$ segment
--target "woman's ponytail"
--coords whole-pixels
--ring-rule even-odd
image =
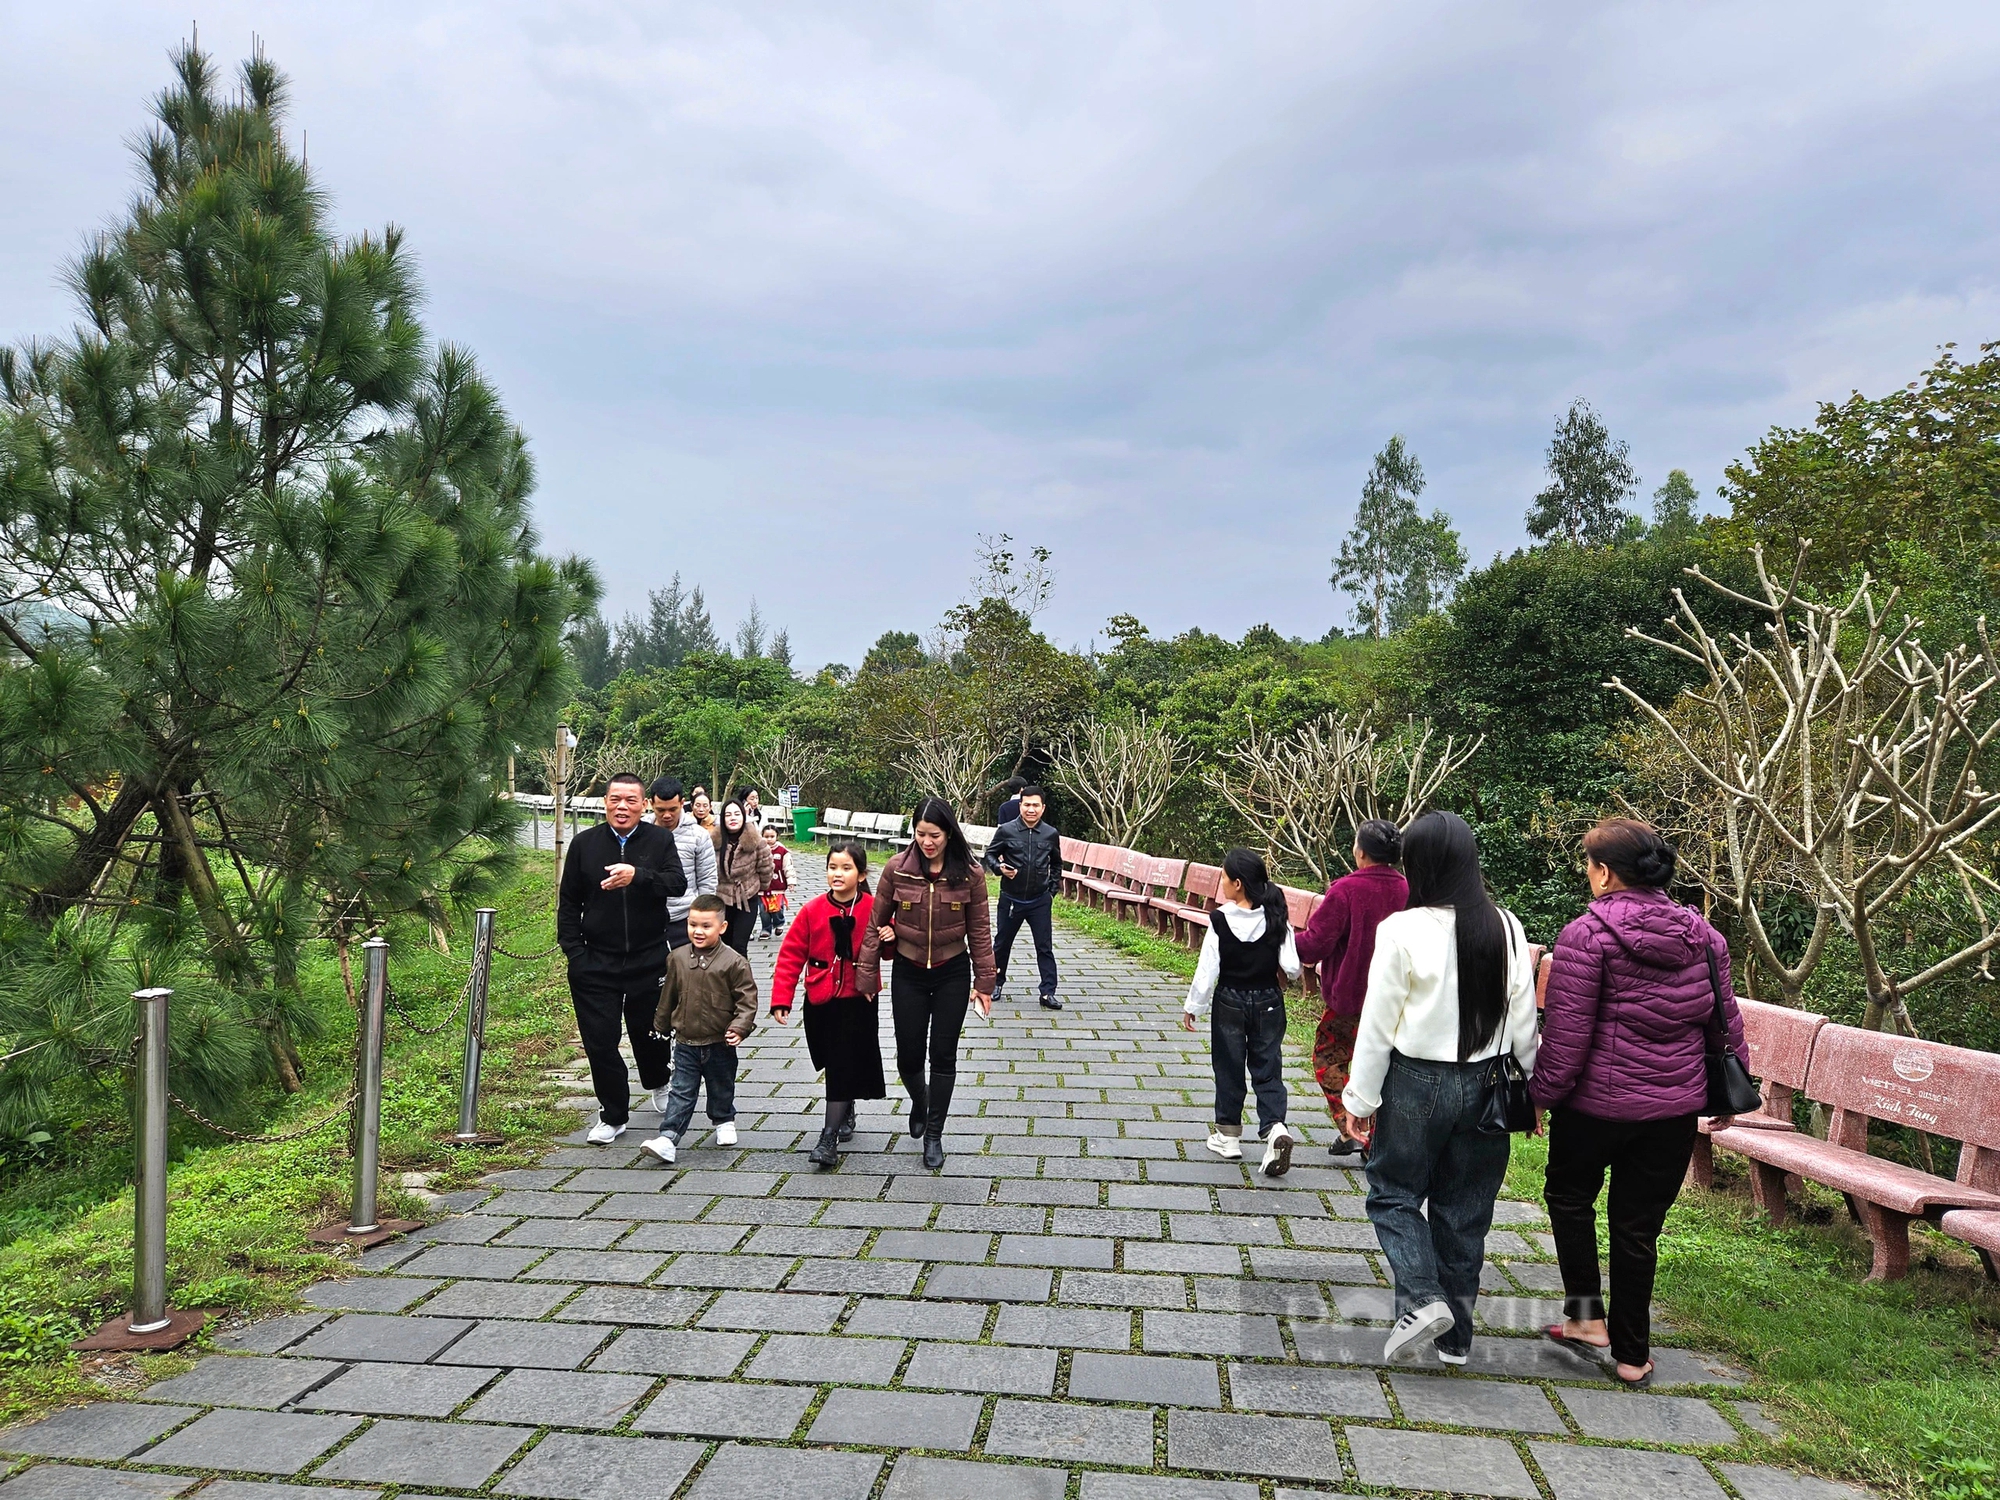
[[[1268,869],[1261,855],[1251,849],[1239,847],[1228,851],[1224,857],[1222,867],[1227,876],[1241,886],[1249,905],[1262,908],[1273,931],[1289,927],[1289,912],[1283,890],[1269,878]]]

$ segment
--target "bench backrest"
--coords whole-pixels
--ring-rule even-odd
[[[1084,862],[1084,868],[1092,874],[1101,875],[1106,873],[1118,852],[1113,846],[1093,843],[1089,846]]]
[[[1187,868],[1187,861],[1162,857],[1155,860],[1152,883],[1157,889],[1157,894],[1163,897],[1169,896],[1179,889]]]
[[[1757,1078],[1795,1090],[1806,1087],[1815,1040],[1829,1019],[1816,1013],[1738,998],[1749,1051],[1748,1067]]]
[[[1119,884],[1127,890],[1143,889],[1150,874],[1153,861],[1152,857],[1135,850],[1124,850],[1116,871]]]
[[[1196,863],[1190,863],[1186,874],[1184,887],[1188,905],[1205,907],[1213,904],[1217,897],[1222,873],[1220,867]]]
[[[1289,925],[1296,931],[1302,931],[1309,921],[1318,897],[1318,893],[1285,886],[1281,886],[1286,902]]]
[[[1065,866],[1071,870],[1079,869],[1090,846],[1084,841],[1063,836],[1059,840],[1061,858]]]
[[[1829,1138],[1854,1149],[1865,1149],[1867,1118],[1881,1119],[1967,1144],[1962,1154],[1959,1181],[2000,1192],[2000,1055],[1830,1023],[1819,1030],[1813,1044],[1806,1088],[1809,1097],[1837,1111]]]
[[[851,827],[852,813],[848,810],[829,808],[824,810],[821,820],[822,826],[832,829],[845,829]]]
[[[961,828],[971,849],[982,852],[989,846],[998,828],[994,826],[963,824]]]

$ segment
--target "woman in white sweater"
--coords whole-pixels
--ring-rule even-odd
[[[1520,922],[1496,906],[1486,891],[1472,831],[1455,813],[1431,812],[1405,831],[1404,862],[1410,905],[1380,923],[1344,1105],[1369,1144],[1367,1210],[1394,1276],[1397,1321],[1384,1346],[1388,1361],[1415,1361],[1433,1344],[1442,1363],[1465,1364],[1473,1336],[1472,1314],[1493,1207],[1509,1161],[1509,1136],[1480,1129],[1489,1072],[1504,1048],[1530,1072],[1537,1048],[1532,967]]]

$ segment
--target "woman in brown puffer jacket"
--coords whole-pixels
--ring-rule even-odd
[[[985,872],[976,864],[950,805],[935,797],[920,804],[913,818],[913,844],[888,862],[878,882],[869,926],[858,966],[858,986],[864,994],[880,994],[883,950],[892,953],[891,1002],[897,1045],[897,1068],[911,1101],[910,1134],[924,1137],[924,1166],[936,1171],[944,1162],[941,1138],[955,1085],[958,1042],[969,1002],[989,1016],[995,973]]]
[[[717,895],[727,907],[727,925],[723,939],[728,946],[747,956],[747,947],[755,927],[763,889],[771,881],[773,866],[770,851],[757,828],[750,825],[741,804],[732,800],[723,806],[717,854]]]

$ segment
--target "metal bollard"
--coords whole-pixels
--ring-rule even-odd
[[[476,1118],[483,1057],[484,1036],[497,913],[496,909],[480,908],[475,911],[473,954],[467,1006],[464,1058],[458,1128],[453,1140],[463,1144],[494,1143],[499,1138],[478,1131]]]
[[[357,1113],[354,1123],[353,1157],[354,1165],[353,1207],[347,1234],[367,1234],[378,1230],[378,1190],[383,1049],[387,984],[387,941],[377,936],[365,942],[365,985],[360,1027],[357,1070]]]
[[[131,1312],[126,1331],[133,1334],[153,1333],[167,1328],[166,1277],[168,1102],[168,1037],[170,988],[154,988],[133,993],[142,1022],[138,1053],[136,1145],[134,1274]]]

